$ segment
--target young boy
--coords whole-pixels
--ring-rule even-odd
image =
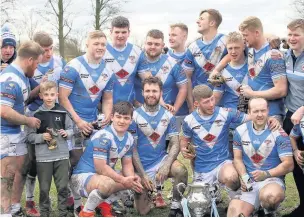
[[[66,204],[68,193],[69,155],[67,139],[71,139],[73,134],[72,121],[65,109],[55,102],[58,96],[57,86],[55,82],[51,81],[47,81],[40,84],[40,91],[39,96],[43,101],[43,105],[35,112],[33,116],[41,120],[41,124],[39,129],[28,129],[28,142],[35,145],[35,151],[37,163],[37,173],[39,182],[40,196],[39,202],[41,217],[48,217],[50,214],[50,206],[49,193],[52,181],[52,176],[54,177],[54,181],[58,192],[58,204],[59,216],[67,216],[67,211]]]

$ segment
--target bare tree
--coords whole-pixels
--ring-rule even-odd
[[[72,13],[69,10],[70,5],[71,7],[72,0],[47,0],[47,2],[45,6],[46,10],[38,12],[41,16],[53,26],[57,34],[59,42],[59,52],[60,54],[64,59],[65,55],[64,51],[65,41],[72,29],[73,19]]]
[[[92,4],[92,8],[94,17],[94,28],[97,30],[101,29],[101,27],[106,25],[108,21],[112,19],[114,16],[118,15],[121,11],[122,4],[127,2],[127,0],[91,0]]]
[[[0,4],[1,12],[1,26],[10,19],[9,12],[14,8],[16,1],[17,0],[1,0],[1,6]]]
[[[304,19],[304,0],[294,0],[293,4],[295,9],[297,13],[300,17],[300,18]]]
[[[21,12],[23,15],[23,17],[18,21],[19,25],[18,25],[21,30],[20,31],[24,32],[30,40],[32,40],[35,33],[37,31],[40,24],[39,18],[36,15],[36,11],[33,9],[29,9],[31,10],[22,10]]]

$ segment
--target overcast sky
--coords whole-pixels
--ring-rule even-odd
[[[164,32],[167,43],[168,37],[168,26],[173,23],[182,22],[189,26],[189,40],[191,41],[198,36],[196,23],[199,13],[202,9],[213,8],[219,10],[223,17],[223,21],[218,31],[225,34],[237,30],[240,22],[245,18],[252,15],[260,18],[263,23],[265,32],[275,34],[281,37],[286,37],[286,27],[289,22],[297,16],[292,5],[293,0],[205,0],[129,0],[123,7],[123,15],[129,18],[131,25],[131,34],[130,41],[139,44],[143,42],[146,34],[150,29],[155,28],[159,29]],[[93,17],[89,15],[91,9],[89,0],[73,0],[73,10],[77,15],[74,20],[73,28],[81,28],[84,26],[90,26]],[[41,7],[47,0],[26,0],[28,7]]]

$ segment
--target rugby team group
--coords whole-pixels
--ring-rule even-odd
[[[281,39],[265,36],[261,19],[253,16],[245,18],[240,24],[238,30],[225,35],[217,32],[223,18],[217,9],[208,9],[200,11],[197,23],[197,30],[201,37],[186,46],[188,27],[182,23],[169,25],[169,49],[165,52],[164,33],[156,28],[147,32],[143,49],[128,42],[131,27],[128,18],[119,15],[111,21],[110,42],[101,30],[94,30],[87,34],[85,54],[75,58],[67,63],[61,58],[53,54],[53,39],[46,31],[40,31],[35,33],[32,41],[23,42],[16,49],[16,39],[11,24],[5,23],[1,30],[1,71],[0,75],[1,113],[1,216],[51,216],[50,190],[53,178],[57,190],[58,202],[58,216],[67,216],[70,209],[76,216],[93,217],[97,213],[106,217],[115,216],[113,208],[122,207],[121,203],[131,202],[139,215],[147,215],[151,209],[166,207],[168,203],[164,200],[162,189],[165,180],[171,178],[173,188],[169,216],[184,216],[181,203],[182,197],[177,189],[177,183],[188,184],[188,170],[177,158],[181,152],[181,158],[188,159],[193,170],[193,183],[219,184],[225,188],[230,199],[226,216],[251,216],[261,210],[265,216],[273,216],[285,196],[285,175],[292,171],[299,194],[300,204],[289,216],[304,216],[304,117],[304,19],[296,19],[287,24],[286,49],[280,49]],[[35,205],[34,196],[36,176],[39,182],[39,207]],[[24,186],[26,198],[25,209],[20,205]],[[120,170],[116,167],[118,160],[122,160]]]

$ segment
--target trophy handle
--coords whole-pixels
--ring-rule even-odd
[[[186,185],[184,183],[181,183],[177,184],[177,190],[181,197],[183,198],[184,197],[182,191],[181,193],[180,187],[184,187],[182,188],[186,189]]]

